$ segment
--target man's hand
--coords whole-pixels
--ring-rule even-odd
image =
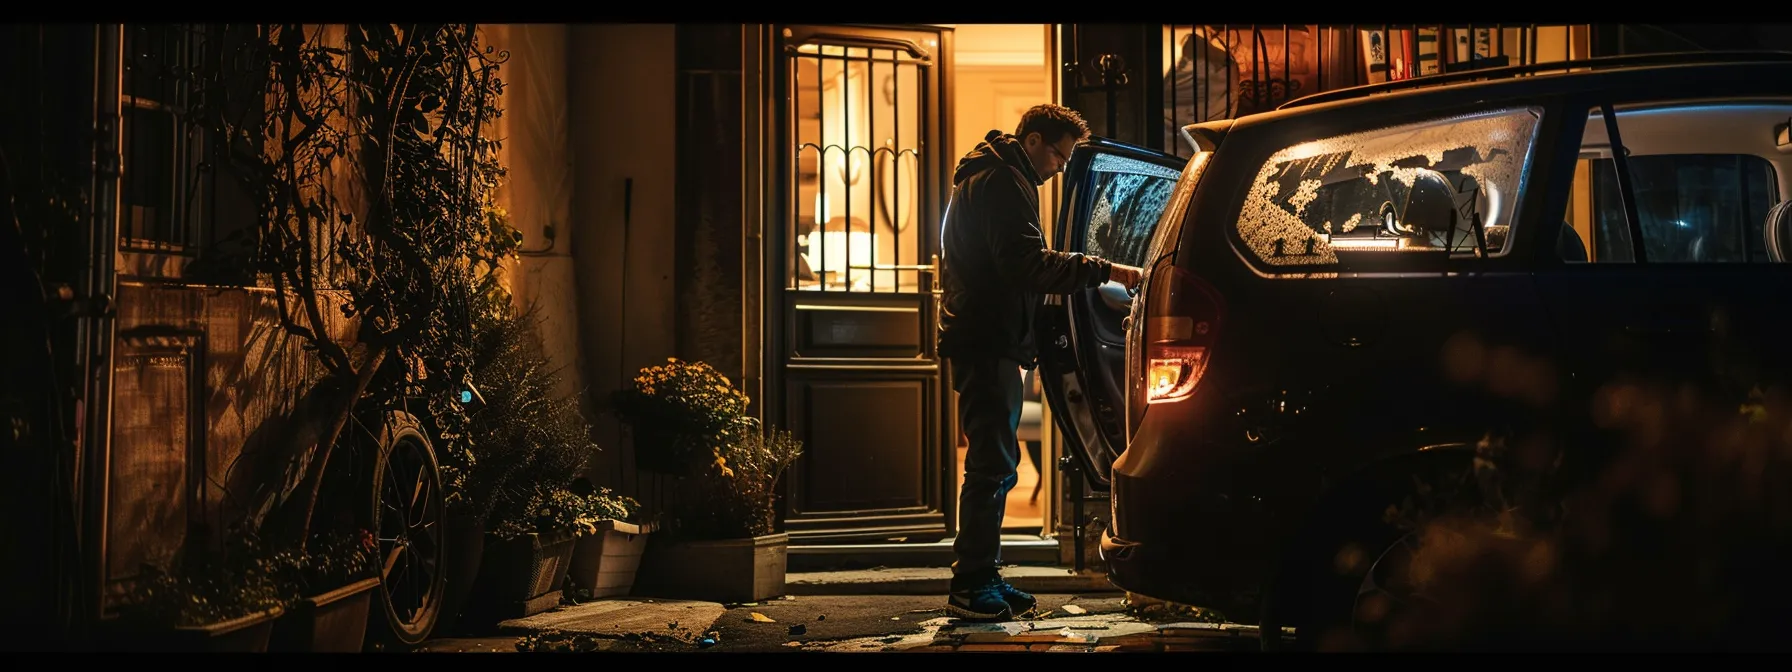
[[[1136,289],[1142,278],[1142,269],[1116,263],[1112,263],[1110,268],[1109,281],[1121,284],[1130,291]]]

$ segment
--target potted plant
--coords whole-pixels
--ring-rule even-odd
[[[568,577],[575,600],[585,600],[630,594],[648,538],[654,527],[652,523],[639,521],[640,505],[632,498],[617,495],[607,488],[594,488],[586,478],[575,479],[572,490],[575,495],[583,497],[583,507],[575,522],[576,541]]]
[[[509,395],[518,392],[516,379],[509,376],[519,367],[532,366],[540,357],[527,336],[533,314],[519,314],[513,308],[510,295],[489,275],[477,280],[468,293],[474,298],[467,310],[474,331],[469,378],[430,398],[431,413],[441,428],[438,449],[446,508],[443,533],[445,583],[437,632],[452,633],[461,630],[461,616],[473,595],[484,556],[487,525],[500,490],[523,461],[528,442],[509,440],[516,426]],[[501,210],[489,207],[487,215],[494,231],[509,230]],[[497,408],[489,412],[486,391],[490,391]]]
[[[286,605],[283,615],[275,621],[269,645],[271,651],[357,652],[362,650],[372,603],[373,590],[379,586],[377,557],[378,545],[372,532],[358,529],[317,534],[304,548],[284,551],[274,557],[273,565],[287,584],[296,588],[299,597]]]
[[[530,615],[556,606],[575,538],[573,522],[584,503],[567,489],[597,448],[590,439],[590,426],[580,409],[578,395],[559,393],[560,376],[535,334],[539,316],[534,306],[518,311],[500,290],[492,289],[490,305],[476,315],[476,363],[472,374],[482,403],[467,415],[464,440],[467,449],[462,509],[478,517],[483,546],[461,616],[477,612],[479,622]]]
[[[680,477],[696,475],[717,459],[729,437],[740,431],[747,417],[748,397],[733,387],[729,379],[704,362],[690,362],[668,357],[667,364],[642,368],[630,387],[612,393],[611,410],[629,429],[633,440],[636,468]]]
[[[584,507],[582,499],[566,488],[555,486],[538,487],[518,512],[501,508],[496,514],[499,521],[487,534],[484,554],[471,608],[488,619],[520,618],[552,609],[561,602],[563,584],[575,549],[576,523]]]
[[[669,528],[655,534],[648,547],[639,582],[657,596],[732,602],[756,601],[784,593],[788,535],[777,531],[777,487],[782,475],[802,453],[802,444],[788,432],[765,428],[757,419],[745,414],[748,398],[706,364],[672,359],[667,364],[643,369],[633,388],[614,395],[619,414],[639,433],[643,422],[673,423],[662,427],[675,440],[644,448],[680,465],[690,483],[692,496],[676,501]]]
[[[178,560],[168,569],[148,566],[119,606],[117,618],[106,625],[102,638],[104,648],[127,651],[266,652],[274,624],[293,594],[289,585],[283,585],[272,560],[251,535],[239,535],[223,550],[197,552]]]

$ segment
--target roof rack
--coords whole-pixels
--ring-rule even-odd
[[[1600,57],[1570,61],[1562,61],[1470,70],[1429,75],[1388,82],[1363,85],[1316,93],[1289,101],[1278,106],[1278,110],[1361,97],[1373,94],[1428,87],[1483,79],[1508,78],[1534,73],[1579,68],[1607,68],[1723,62],[1792,62],[1792,51],[1698,51],[1694,52],[1670,52]]]

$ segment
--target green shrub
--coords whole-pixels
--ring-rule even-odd
[[[540,510],[567,489],[598,447],[590,439],[590,426],[580,409],[578,395],[559,395],[560,374],[542,348],[535,331],[540,319],[536,306],[520,312],[506,309],[494,311],[476,324],[478,358],[473,375],[486,404],[469,418],[467,438],[472,458],[467,474],[465,494],[472,503],[469,509],[487,514],[488,530],[533,528]]]

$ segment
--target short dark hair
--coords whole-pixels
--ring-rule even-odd
[[[1079,141],[1087,138],[1090,133],[1089,127],[1079,113],[1067,107],[1049,103],[1033,106],[1024,113],[1016,130],[1015,137],[1023,139],[1030,133],[1038,132],[1046,143],[1055,143],[1066,135],[1071,135]]]

